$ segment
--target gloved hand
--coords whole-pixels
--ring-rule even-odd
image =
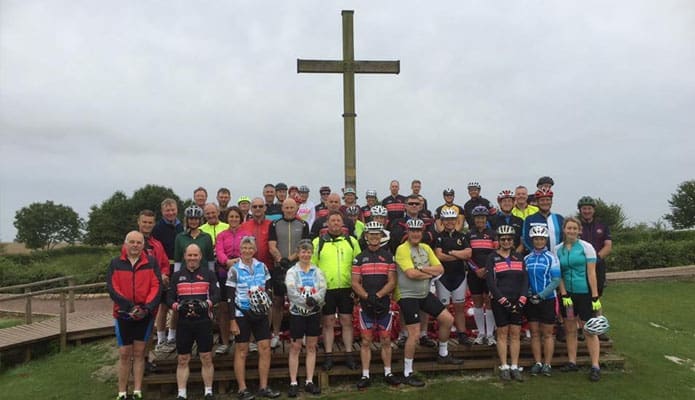
[[[562,298],[562,303],[564,307],[571,307],[573,306],[573,302],[570,296],[568,295],[563,295]]]
[[[374,294],[368,294],[367,302],[371,305],[373,306],[377,306],[379,304],[379,300],[375,292]]]
[[[193,308],[195,313],[196,314],[200,316],[205,315],[208,311],[209,306],[208,302],[204,300],[196,299],[193,304],[195,304]]]
[[[178,309],[179,315],[184,318],[189,318],[196,315],[195,311],[195,307],[193,303],[193,300],[190,299],[186,299],[179,302]]]
[[[599,311],[602,307],[602,305],[599,299],[599,297],[592,297],[592,310],[595,311]]]
[[[522,311],[526,303],[527,299],[525,296],[521,296],[518,300],[517,305],[516,303],[517,309],[517,311],[520,312]]]
[[[317,300],[313,297],[309,296],[305,298],[306,305],[310,308],[315,308],[318,304]]]
[[[286,271],[290,267],[290,263],[291,263],[289,259],[285,257],[284,257],[279,261],[279,265],[282,269]]]
[[[498,303],[507,309],[507,310],[512,311],[513,306],[511,302],[505,297],[502,297],[498,299]]]
[[[532,304],[536,305],[541,303],[542,301],[542,300],[538,294],[531,296],[529,299],[531,303]]]

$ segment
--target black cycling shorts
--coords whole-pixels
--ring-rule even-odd
[[[480,295],[488,292],[488,289],[486,279],[482,279],[477,276],[475,272],[470,272],[467,276],[467,281],[469,290],[472,295]]]
[[[176,349],[178,354],[191,354],[193,343],[197,343],[198,349],[198,353],[207,353],[212,350],[213,342],[212,321],[210,320],[187,321],[180,318],[177,326],[176,343]]]
[[[271,270],[270,271],[272,288],[273,296],[282,297],[286,295],[287,291],[286,286],[284,283],[286,271],[282,271],[281,267],[276,267]]]
[[[577,317],[582,321],[586,322],[593,317],[592,303],[590,294],[580,294],[568,293],[573,301],[573,309],[575,317]],[[561,308],[562,316],[567,319],[566,309],[563,305]]]
[[[294,315],[290,314],[289,320],[290,334],[292,339],[300,339],[305,336],[310,337],[318,337],[321,332],[321,313],[316,313],[311,315],[306,316]]]
[[[149,315],[145,318],[138,321],[131,320],[115,319],[115,333],[119,347],[124,346],[132,345],[134,341],[147,342],[152,332],[154,318]]]
[[[239,328],[240,334],[235,336],[235,343],[247,343],[250,339],[252,333],[256,342],[264,340],[269,340],[271,335],[270,328],[270,323],[266,315],[263,317],[256,318],[244,317],[237,317],[235,318]]]
[[[606,281],[606,267],[605,260],[597,258],[596,265],[597,289],[599,296],[602,296]]]
[[[528,301],[524,309],[524,314],[529,322],[538,322],[542,324],[554,324],[556,320],[556,314],[555,310],[556,302],[556,298],[551,299],[542,300],[539,304],[532,304]]]
[[[326,290],[325,304],[322,310],[322,315],[332,315],[336,313],[343,314],[352,314],[355,303],[353,297],[351,288],[342,288],[338,289]]]
[[[436,318],[445,308],[445,307],[435,295],[430,292],[423,298],[401,298],[398,302],[401,314],[403,317],[406,325],[412,325],[420,322],[420,312],[424,312]]]
[[[510,310],[506,308],[493,299],[491,302],[491,305],[495,321],[496,327],[504,327],[508,325],[515,325],[522,326],[522,320],[523,310],[514,313]],[[517,301],[516,299],[510,299],[509,301],[513,303]]]

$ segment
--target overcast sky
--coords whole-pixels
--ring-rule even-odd
[[[401,60],[401,75],[357,75],[357,189],[361,201],[367,188],[386,196],[390,179],[399,179],[406,195],[413,177],[423,180],[423,192],[433,207],[441,203],[441,190],[449,185],[457,189],[457,203],[465,202],[467,181],[481,181],[484,196],[492,199],[502,189],[524,184],[533,187],[540,174],[555,178],[555,212],[573,213],[579,196],[590,195],[622,204],[631,222],[651,222],[668,212],[667,200],[680,182],[695,178],[695,4],[691,1],[447,1],[425,2],[397,1],[362,2],[334,1],[62,1],[0,0],[0,241],[14,240],[14,212],[30,203],[50,200],[71,206],[86,219],[90,208],[120,189],[128,194],[149,183],[168,186],[187,199],[199,184],[213,192],[222,185],[230,188],[234,197],[259,194],[265,182],[309,185],[316,201],[320,184],[343,187],[342,78],[332,74],[296,74],[296,58],[338,59],[341,55],[341,9],[355,9],[355,54],[358,59]]]

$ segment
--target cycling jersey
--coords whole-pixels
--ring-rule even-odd
[[[373,251],[367,248],[354,259],[352,269],[352,276],[361,276],[361,285],[369,295],[374,295],[386,285],[388,281],[388,274],[391,272],[396,272],[396,267],[391,253],[387,250],[383,248]],[[387,311],[389,309],[390,297],[387,294],[378,300]],[[369,310],[372,308],[365,299],[359,299],[363,310]]]
[[[406,197],[399,194],[400,195],[393,196],[391,195],[385,198],[381,201],[381,205],[387,209],[388,213],[388,220],[393,221],[397,219],[405,217],[405,204],[407,200]]]
[[[265,217],[267,219],[271,221],[277,220],[283,217],[282,206],[280,203],[273,203],[271,204],[266,204]]]
[[[512,251],[508,257],[504,257],[496,251],[489,255],[485,264],[488,271],[486,277],[488,289],[495,300],[505,297],[513,301],[526,296],[528,292],[528,276],[521,256]]]
[[[223,222],[219,222],[215,225],[210,225],[208,222],[200,226],[200,230],[206,233],[211,237],[213,245],[214,246],[216,242],[217,237],[221,233],[229,228],[228,224]]]
[[[326,278],[328,289],[351,288],[351,279],[352,261],[361,251],[358,241],[354,237],[350,236],[342,235],[336,237],[326,234],[313,240],[314,252],[312,256],[312,264],[317,265],[323,272]]]
[[[186,320],[212,320],[213,305],[219,302],[220,296],[220,290],[217,278],[214,273],[201,265],[202,266],[192,271],[185,267],[174,273],[171,279],[171,283],[167,295],[167,304],[174,310],[178,310],[179,304],[185,300],[200,300],[208,303],[208,311],[205,315],[191,316]]]
[[[120,318],[129,319],[123,315],[130,311],[135,305],[139,305],[147,309],[152,315],[160,302],[161,278],[159,268],[154,258],[142,252],[134,265],[129,261],[125,246],[123,246],[119,257],[112,259],[107,270],[106,282],[108,292],[114,303],[113,308],[113,318]]]
[[[530,229],[534,226],[546,226],[550,235],[546,246],[549,250],[554,252],[555,247],[563,240],[562,227],[564,219],[560,214],[550,213],[548,217],[545,216],[540,212],[528,216],[524,221],[522,236],[522,240],[524,245],[528,251],[532,251],[534,249],[532,240],[529,235]]]
[[[568,249],[565,247],[564,242],[555,247],[555,252],[559,260],[560,264],[563,282],[567,292],[575,294],[590,294],[590,289],[588,284],[587,263],[596,262],[596,253],[591,244],[583,240],[579,239]]]
[[[290,305],[289,312],[293,315],[307,316],[319,313],[321,310],[320,306],[324,303],[327,287],[326,279],[322,271],[316,266],[312,264],[307,271],[304,271],[298,262],[286,272],[285,284],[287,288],[287,295]],[[313,308],[308,307],[306,303],[307,297],[313,297],[316,302],[317,306]]]
[[[464,208],[456,204],[452,203],[451,205],[443,204],[436,208],[434,218],[436,219],[440,219],[442,211],[447,210],[452,210],[456,211],[457,215],[464,215]]]
[[[328,215],[329,211],[325,204],[322,202],[315,206],[315,217],[316,219],[324,217]]]
[[[543,300],[548,299],[555,299],[555,289],[559,284],[561,275],[559,262],[555,254],[546,249],[542,250],[534,250],[524,258],[524,260],[529,278],[529,295],[539,295]]]
[[[612,240],[609,228],[602,223],[597,221],[595,219],[591,222],[582,221],[582,226],[580,238],[590,243],[594,248],[597,253],[601,251],[605,245],[605,241]]]
[[[316,219],[311,227],[311,237],[314,238],[327,234],[328,229],[327,228],[328,215]],[[343,233],[346,235],[350,235],[354,236],[354,223],[343,215]]]
[[[498,246],[498,244],[495,233],[491,229],[487,228],[479,232],[475,227],[465,235],[472,250],[472,256],[468,266],[472,266],[472,269],[485,268],[488,257]]]
[[[258,289],[266,290],[266,282],[271,279],[267,266],[253,257],[249,266],[240,260],[230,268],[226,285],[235,289],[234,293],[235,317],[244,317],[243,311],[247,311],[251,310],[249,293]]]
[[[426,297],[430,292],[430,285],[431,279],[419,280],[408,278],[404,271],[415,268],[419,269],[425,266],[436,266],[441,264],[430,247],[420,242],[416,247],[407,242],[398,246],[395,256],[395,261],[397,265],[398,283],[397,288],[394,293],[396,301],[405,298],[415,298],[420,299]]]
[[[296,217],[306,222],[310,227],[314,222],[316,218],[315,209],[314,203],[308,200],[306,202],[299,205]]]
[[[466,261],[458,259],[454,261],[442,261],[441,263],[444,269],[444,274],[440,277],[439,281],[444,285],[447,290],[452,291],[459,287],[466,277]],[[449,232],[445,230],[440,233],[437,237],[435,247],[440,249],[445,254],[452,250],[462,250],[470,247],[465,235],[457,231],[453,231]]]
[[[288,220],[283,218],[279,220],[273,221],[270,227],[268,239],[270,241],[276,242],[276,246],[281,255],[282,258],[288,258],[291,254],[296,253],[299,240],[310,238],[309,230],[309,226],[305,220],[295,219]]]
[[[371,206],[366,205],[361,207],[361,212],[362,218],[364,222],[370,222],[371,220]]]
[[[523,210],[520,209],[515,206],[512,210],[512,214],[524,220],[529,216],[538,212],[540,210],[536,206],[528,204],[526,208]]]

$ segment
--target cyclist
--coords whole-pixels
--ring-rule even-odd
[[[345,216],[346,211],[349,207],[354,206],[358,208],[359,212],[358,216],[361,221],[362,217],[361,209],[357,203],[358,196],[357,198],[356,192],[354,188],[349,187],[344,189],[343,196],[343,206],[342,204],[340,210]]]
[[[226,285],[229,289],[231,327],[231,333],[235,335],[234,370],[236,380],[238,384],[238,396],[240,400],[250,400],[255,397],[247,387],[245,377],[246,360],[249,349],[249,340],[252,333],[256,341],[258,348],[259,359],[258,364],[260,389],[257,394],[261,397],[274,398],[280,397],[280,393],[271,389],[268,383],[268,378],[270,363],[270,329],[268,316],[272,302],[267,292],[268,282],[271,278],[266,265],[253,257],[257,250],[256,245],[256,239],[252,236],[248,236],[241,239],[241,259],[231,267]]]
[[[184,219],[186,230],[176,236],[174,251],[174,272],[178,271],[181,267],[183,261],[184,251],[190,243],[194,243],[198,245],[203,255],[203,262],[210,270],[214,270],[214,251],[213,242],[211,236],[200,229],[203,216],[203,210],[196,205],[192,205],[184,210]]]
[[[219,210],[216,204],[212,203],[208,203],[204,208],[204,213],[206,221],[202,226],[201,224],[200,230],[210,235],[214,247],[217,236],[222,232],[228,229],[229,227],[227,223],[220,220],[219,215],[220,217]]]
[[[498,213],[490,218],[490,224],[493,230],[496,230],[499,226],[506,225],[514,227],[515,233],[515,239],[514,243],[515,247],[515,251],[523,254],[525,250],[521,242],[521,235],[523,227],[523,219],[513,215],[512,211],[514,206],[515,193],[508,189],[505,189],[500,192],[497,197],[499,208]]]
[[[306,337],[306,354],[305,365],[306,371],[305,392],[316,395],[321,393],[320,387],[312,382],[315,368],[318,337],[321,332],[321,307],[324,303],[327,285],[324,274],[311,260],[314,250],[311,240],[301,238],[295,251],[299,261],[287,271],[285,282],[289,301],[291,346],[289,356],[290,385],[288,392],[288,397],[297,397],[299,390],[297,377],[299,362],[299,357],[302,347],[302,339]]]
[[[227,188],[223,187],[218,189],[216,197],[218,203],[219,215],[219,219],[223,221],[227,221],[227,210],[229,206],[229,203],[231,199],[231,191]]]
[[[470,198],[464,205],[464,215],[469,228],[474,225],[472,210],[479,206],[485,206],[488,210],[488,215],[495,215],[497,211],[492,205],[490,201],[480,195],[481,190],[481,186],[479,182],[475,181],[468,183],[467,187]]]
[[[178,400],[187,399],[187,382],[189,374],[189,365],[193,343],[196,343],[201,362],[201,373],[203,378],[205,399],[213,399],[212,393],[214,368],[211,353],[213,344],[212,323],[212,313],[213,305],[219,302],[219,285],[214,272],[208,269],[202,258],[202,253],[197,243],[191,243],[185,247],[184,256],[184,266],[172,275],[171,283],[167,295],[167,303],[179,316],[176,327],[178,332],[176,345],[178,354],[177,373]]]
[[[486,264],[488,256],[499,246],[494,231],[487,227],[487,218],[489,214],[489,207],[480,205],[472,209],[473,223],[470,230],[465,236],[472,249],[472,255],[468,263],[470,272],[467,277],[468,286],[474,305],[474,318],[479,332],[473,343],[480,345],[485,344],[492,346],[497,343],[494,336],[495,320],[490,305],[486,280],[487,269]]]
[[[534,364],[531,369],[531,375],[543,374],[550,377],[552,369],[551,365],[554,351],[554,341],[553,332],[556,320],[555,309],[556,297],[555,290],[560,282],[560,266],[557,257],[547,249],[547,242],[549,234],[547,228],[543,226],[533,226],[529,233],[534,246],[534,250],[523,259],[525,264],[529,278],[529,303],[524,309],[529,325],[531,333],[531,346],[534,360]]]
[[[357,384],[357,389],[364,389],[371,384],[370,374],[371,348],[374,335],[379,335],[381,348],[381,355],[384,367],[384,379],[387,384],[394,385],[400,384],[400,379],[391,372],[391,342],[390,338],[393,319],[393,315],[390,310],[390,296],[396,284],[396,269],[392,255],[387,248],[382,247],[381,242],[383,235],[383,225],[372,220],[366,226],[365,237],[367,244],[364,251],[353,261],[352,274],[352,287],[360,302],[359,316],[360,322],[362,375]]]
[[[524,185],[520,185],[515,188],[515,204],[512,210],[512,214],[524,220],[530,215],[538,212],[538,207],[535,206],[528,203],[528,190]]]
[[[443,190],[444,204],[438,207],[435,211],[435,227],[438,232],[442,232],[444,228],[441,219],[441,215],[443,211],[448,210],[454,210],[458,215],[455,227],[455,230],[460,232],[463,231],[464,221],[465,223],[464,215],[464,211],[462,207],[454,203],[455,194],[455,190],[452,188],[447,188]]]
[[[523,309],[526,303],[528,290],[528,277],[523,261],[522,256],[514,251],[514,241],[516,234],[513,226],[503,225],[496,229],[500,248],[489,255],[486,264],[488,272],[486,278],[488,288],[493,299],[492,307],[497,327],[497,350],[500,361],[500,376],[502,380],[507,381],[513,379],[517,381],[524,381],[518,366],[520,347],[520,332]],[[508,341],[509,343],[509,355],[511,366],[507,363]]]
[[[562,277],[560,284],[560,292],[562,296],[563,312],[566,321],[565,325],[567,348],[569,363],[562,368],[563,372],[577,371],[576,359],[577,347],[577,329],[576,316],[579,316],[579,326],[583,327],[584,323],[591,318],[593,312],[601,312],[601,303],[599,297],[596,272],[596,252],[591,244],[579,238],[581,223],[577,218],[568,217],[563,222],[564,241],[557,246],[555,251],[560,262]],[[585,340],[588,347],[592,365],[589,379],[595,382],[600,380],[599,352],[599,340],[597,336],[586,331]]]
[[[539,189],[534,196],[538,202],[539,212],[528,216],[524,221],[522,237],[523,244],[530,253],[534,248],[533,244],[529,235],[530,229],[534,226],[545,226],[548,230],[549,234],[548,245],[548,249],[554,252],[556,247],[562,240],[562,232],[563,218],[561,215],[551,212],[553,200],[553,193],[551,190]]]
[[[451,300],[454,305],[455,323],[459,344],[471,345],[472,341],[466,334],[466,318],[464,305],[467,288],[466,280],[467,260],[471,259],[472,251],[466,237],[459,231],[455,227],[460,220],[458,213],[453,207],[441,210],[440,219],[443,225],[443,230],[438,234],[435,247],[435,254],[442,264],[444,269],[444,274],[435,282],[437,297],[446,307]]]
[[[145,365],[145,348],[152,330],[153,322],[152,316],[158,306],[160,299],[160,272],[155,259],[144,252],[145,240],[143,235],[136,231],[131,231],[126,235],[120,256],[112,259],[108,267],[106,281],[109,294],[114,303],[113,308],[113,315],[115,319],[117,343],[119,348],[118,377],[118,395],[117,400],[125,400],[127,395],[127,386],[131,368],[133,372],[134,388],[133,399],[142,399],[142,383]],[[133,285],[137,278],[138,285]]]
[[[359,244],[355,238],[343,232],[343,215],[338,211],[332,211],[328,216],[327,225],[327,233],[313,239],[314,252],[312,259],[312,263],[320,268],[325,274],[328,289],[326,295],[325,304],[322,310],[323,318],[323,331],[324,345],[326,354],[322,368],[327,371],[333,368],[333,361],[332,357],[334,337],[334,329],[336,321],[335,314],[339,314],[343,343],[347,354],[345,364],[350,369],[357,369],[358,365],[352,355],[353,334],[352,315],[354,304],[351,287],[351,276],[352,262],[361,251]]]
[[[272,221],[281,218],[282,214],[281,209],[281,205],[275,202],[276,196],[275,186],[269,183],[264,185],[262,194],[265,206],[264,209],[264,213],[266,218]]]
[[[321,201],[315,207],[315,215],[316,219],[321,218],[327,216],[329,211],[326,205],[327,197],[331,194],[331,190],[329,186],[321,186],[319,190],[320,196]]]
[[[309,199],[309,195],[310,191],[309,187],[305,185],[301,185],[298,189],[298,194],[300,199],[297,213],[297,217],[307,222],[310,227],[316,219],[315,210],[315,206],[313,202]]]
[[[386,208],[380,205],[376,205],[370,209],[370,214],[372,221],[376,222],[380,224],[385,227],[388,221],[387,218],[387,212]],[[388,247],[390,242],[390,231],[382,227],[382,231],[381,246],[384,247]],[[360,247],[363,249],[367,247],[367,243],[366,239],[363,235],[359,240]]]
[[[444,364],[462,364],[463,360],[453,357],[448,350],[448,341],[450,334],[450,329],[454,321],[453,317],[435,295],[430,292],[430,283],[432,279],[441,275],[445,271],[430,247],[422,242],[424,227],[423,221],[419,219],[411,219],[407,222],[408,230],[408,240],[397,248],[395,259],[397,266],[398,285],[395,293],[408,333],[404,348],[404,383],[411,386],[420,387],[424,386],[425,382],[416,377],[413,372],[413,361],[415,353],[415,345],[421,329],[420,324],[420,314],[424,312],[436,318],[438,323],[439,333],[438,355],[437,362]]]
[[[406,200],[405,196],[400,195],[399,192],[400,186],[398,180],[392,180],[389,187],[390,189],[390,195],[381,200],[381,205],[384,206],[388,211],[388,220],[393,221],[403,217],[405,212],[405,206]]]
[[[589,196],[584,196],[579,199],[577,206],[580,214],[582,225],[580,238],[592,244],[597,254],[597,260],[596,265],[598,293],[601,297],[605,286],[606,276],[606,267],[605,260],[612,250],[612,240],[609,227],[594,218],[597,202]],[[600,340],[607,340],[607,336],[599,335]]]
[[[229,319],[228,296],[226,287],[226,283],[229,269],[240,260],[240,245],[242,237],[247,234],[240,228],[242,220],[242,212],[237,206],[233,206],[228,209],[227,215],[228,229],[220,233],[215,244],[215,253],[217,261],[216,265],[217,277],[220,284],[220,301],[217,306],[218,310],[217,317],[222,344],[215,350],[215,354],[226,354],[229,349]]]
[[[361,210],[359,206],[353,205],[346,208],[344,213],[347,219],[349,219],[354,225],[353,236],[357,238],[361,238],[365,228],[365,224],[360,219]]]
[[[343,217],[343,224],[342,230],[345,235],[353,235],[354,229],[354,225],[351,220],[347,219],[340,211],[341,202],[340,197],[337,193],[331,193],[326,198],[326,204],[328,211],[326,216],[316,219],[311,227],[311,237],[315,238],[326,234],[328,230],[328,216],[330,213],[339,212]]]
[[[365,223],[371,221],[371,208],[378,205],[378,201],[377,194],[376,190],[367,190],[365,196],[367,204],[361,207],[362,215]]]
[[[252,219],[251,208],[251,198],[248,196],[240,196],[237,201],[237,204],[242,213],[241,212],[242,218],[241,223],[243,223],[251,219]]]
[[[280,341],[279,334],[282,321],[286,290],[285,281],[285,275],[287,271],[298,259],[297,247],[301,239],[309,239],[309,227],[307,223],[297,217],[298,204],[291,198],[287,198],[282,204],[283,218],[275,221],[271,224],[268,239],[269,250],[274,260],[274,266],[271,272],[273,294],[272,327],[271,348],[276,348]]]
[[[538,179],[537,184],[537,189],[540,190],[544,190],[548,191],[551,190],[554,185],[554,181],[551,177],[547,176],[543,176]]]

